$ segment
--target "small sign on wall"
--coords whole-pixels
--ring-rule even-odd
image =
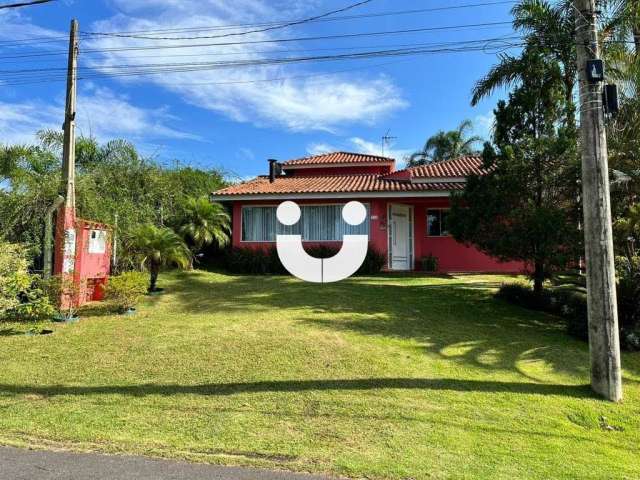
[[[107,233],[105,230],[90,230],[89,237],[88,253],[93,254],[101,254],[105,253],[106,249],[107,237],[106,239]]]
[[[76,238],[76,234],[75,229],[71,228],[65,230],[63,250],[63,273],[68,274],[73,272],[75,267],[75,258]]]

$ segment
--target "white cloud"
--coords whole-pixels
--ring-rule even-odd
[[[373,155],[381,155],[382,151],[380,142],[375,142],[366,140],[360,137],[352,137],[341,142],[338,146],[323,142],[315,142],[308,145],[306,149],[309,155],[316,155],[338,151],[348,151]],[[388,157],[393,158],[399,161],[403,160],[408,155],[413,151],[406,149],[399,149],[395,148],[391,145],[385,147],[384,155]]]
[[[101,141],[122,137],[135,141],[163,138],[198,139],[198,137],[171,127],[170,123],[177,123],[177,119],[168,113],[166,108],[146,109],[134,106],[127,97],[118,95],[106,88],[97,88],[82,92],[78,97],[77,118],[77,128],[81,134],[94,136]],[[19,102],[0,102],[0,142],[9,143],[31,143],[36,132],[43,129],[62,129],[64,113],[64,102],[60,99],[55,101],[38,99]]]
[[[364,153],[374,155],[382,155],[382,144],[379,142],[368,141],[359,137],[351,137],[349,140],[359,153]],[[401,160],[413,151],[404,149],[397,149],[392,145],[390,146],[385,146],[384,156],[396,159],[397,160]]]
[[[495,117],[493,111],[483,114],[477,115],[473,121],[475,133],[480,136],[485,140],[489,140],[492,138],[495,124]]]
[[[208,70],[175,72],[141,77],[123,77],[122,82],[150,82],[175,93],[190,104],[221,113],[237,121],[248,122],[261,126],[270,125],[282,126],[293,131],[308,131],[313,130],[334,131],[344,124],[371,124],[392,112],[408,106],[398,89],[385,75],[348,76],[344,74],[325,74],[298,66],[280,66],[270,65],[254,66],[214,67],[213,63],[232,60],[241,61],[297,55],[289,50],[302,47],[290,44],[285,49],[273,43],[227,45],[235,42],[269,40],[293,35],[300,30],[285,29],[277,32],[267,32],[213,39],[163,40],[162,45],[200,45],[187,48],[161,48],[139,51],[111,51],[91,58],[90,63],[96,69],[122,64],[203,62],[212,64]],[[251,0],[228,2],[220,0],[173,0],[167,1],[113,0],[125,13],[93,24],[91,29],[97,31],[123,31],[210,28],[189,33],[165,33],[164,36],[211,36],[234,33],[239,30],[211,30],[211,26],[227,25],[250,20],[266,21],[282,16],[280,4]],[[85,43],[90,48],[118,48],[128,46],[150,46],[158,43],[150,40],[111,37],[98,37]],[[293,2],[294,9],[309,9],[314,3]],[[287,13],[292,2],[286,2]]]
[[[313,156],[338,151],[339,149],[329,144],[325,143],[310,143],[306,149],[308,154]]]
[[[21,144],[33,142],[35,133],[39,130],[47,128],[59,128],[62,123],[63,111],[59,110],[52,106],[39,102],[8,103],[0,102],[0,143],[9,144]]]

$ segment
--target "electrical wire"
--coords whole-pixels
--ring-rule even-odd
[[[161,38],[138,36],[127,35],[115,33],[93,32],[83,32],[87,35],[93,35],[110,36],[128,38],[154,39],[171,40],[190,40],[200,38],[218,38],[235,36],[239,36],[276,30],[308,23],[328,17],[335,14],[344,12],[372,2],[374,0],[363,0],[361,1],[342,8],[314,16],[299,20],[287,22],[280,25],[267,26],[262,28],[240,32],[233,32],[210,37],[195,37],[173,38]]]
[[[297,63],[345,61],[361,60],[375,58],[441,54],[446,53],[462,53],[482,51],[486,49],[486,44],[479,43],[475,45],[464,45],[435,48],[416,48],[370,51],[336,55],[278,58],[254,59],[214,62],[202,62],[171,64],[124,65],[95,67],[85,73],[80,69],[78,73],[79,79],[136,77],[161,74],[198,72],[234,68],[259,67],[292,64]],[[51,69],[33,69],[26,71],[2,72],[0,77],[4,85],[26,84],[40,80],[59,81],[66,79],[66,74],[62,71],[57,75],[51,75]],[[504,48],[515,48],[521,45],[514,44]]]
[[[374,13],[324,18],[334,12],[309,19],[297,21],[281,21],[252,24],[227,25],[203,27],[194,27],[178,29],[166,29],[144,30],[121,32],[93,32],[87,31],[82,33],[88,36],[92,35],[151,40],[189,40],[210,38],[208,39],[218,38],[235,35],[243,35],[251,33],[256,33],[267,30],[258,30],[232,33],[214,36],[170,37],[154,37],[139,34],[152,35],[150,34],[176,33],[222,30],[243,27],[273,26],[279,28],[306,23],[329,22],[378,17],[404,15],[471,8],[483,7],[495,5],[510,4],[518,3],[514,0],[502,0],[497,1],[449,6]]]
[[[31,1],[21,2],[17,3],[0,5],[0,9],[16,8],[39,5],[52,2],[58,0],[33,0]]]
[[[139,46],[104,48],[92,48],[84,49],[82,53],[101,53],[131,51],[140,51],[166,49],[177,49],[224,46],[254,45],[257,44],[272,44],[296,42],[371,37],[376,36],[411,34],[452,30],[457,31],[475,28],[491,28],[499,26],[511,25],[512,21],[502,21],[500,22],[487,22],[483,23],[427,27],[370,32],[362,32],[346,34],[326,35],[317,36],[271,39],[229,42],[187,44],[177,45],[167,45]],[[0,56],[0,59],[5,59],[35,57],[54,55],[66,55],[68,51],[62,51],[58,52],[36,53],[8,56]]]

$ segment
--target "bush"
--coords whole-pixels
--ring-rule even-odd
[[[31,277],[28,272],[27,251],[20,245],[7,243],[0,240],[0,318],[5,317],[9,311],[13,310],[21,304],[21,295],[28,290],[32,282]]]
[[[254,249],[248,248],[230,248],[223,256],[222,261],[222,265],[224,269],[232,273],[239,274],[255,274],[260,275],[283,274],[287,274],[287,271],[281,263],[277,253],[276,247]],[[363,263],[355,275],[368,275],[380,272],[386,264],[386,256],[382,253],[377,251],[370,244],[367,254]],[[307,253],[317,258],[327,258],[336,254],[339,250],[339,248],[321,245],[317,245],[306,249]]]
[[[135,307],[147,290],[147,277],[144,273],[138,272],[127,272],[120,275],[109,278],[108,282],[105,288],[105,298],[113,303],[121,314]]]
[[[562,317],[565,321],[567,332],[572,336],[584,341],[588,341],[589,330],[588,325],[588,311],[586,295],[570,290],[546,290],[539,296],[535,295],[532,289],[526,285],[515,283],[502,285],[496,296],[512,303],[530,309],[543,311]],[[618,290],[618,311],[621,348],[625,350],[640,350],[639,308],[640,288],[636,272],[631,278],[623,276],[619,277]]]
[[[35,321],[49,319],[55,314],[55,309],[52,302],[47,293],[46,282],[37,276],[32,276],[32,282],[28,289],[21,294],[21,303],[7,313],[6,317],[11,320],[16,321]]]
[[[76,316],[76,301],[71,301],[66,305],[61,304],[63,296],[72,299],[77,300],[80,294],[79,286],[70,278],[57,275],[43,282],[43,287],[52,305],[54,306],[58,313],[68,320]]]
[[[438,272],[438,258],[431,254],[429,254],[421,258],[420,262],[421,266],[421,270],[425,272]]]
[[[0,319],[8,319],[16,321],[34,321],[49,317],[54,313],[54,309],[50,302],[43,285],[39,277],[28,273],[28,251],[21,245],[8,243],[0,241]]]
[[[567,332],[574,337],[584,340],[588,340],[588,318],[586,297],[581,293],[571,290],[544,290],[540,295],[536,295],[532,288],[527,285],[519,283],[508,283],[501,286],[496,296],[509,302],[529,309],[542,311],[562,317],[565,321]]]

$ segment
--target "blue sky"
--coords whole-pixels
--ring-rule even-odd
[[[438,130],[454,128],[462,119],[473,119],[478,134],[488,136],[496,95],[473,108],[469,104],[471,86],[498,59],[494,52],[469,52],[431,55],[228,68],[113,78],[89,78],[79,81],[78,120],[80,131],[104,141],[113,138],[129,138],[145,153],[167,163],[174,160],[204,168],[221,167],[233,178],[244,178],[266,172],[267,158],[289,159],[330,150],[344,150],[380,154],[381,137],[388,131],[396,138],[386,151],[399,158],[421,146],[426,138]],[[347,6],[355,0],[61,0],[47,5],[0,12],[0,55],[4,70],[66,68],[65,54],[9,58],[27,54],[64,52],[70,18],[78,18],[81,32],[116,32],[200,28],[305,18]],[[386,49],[398,45],[493,38],[513,34],[509,25],[342,39],[165,49],[167,45],[220,42],[216,40],[149,40],[100,36],[82,37],[80,63],[84,71],[99,74],[111,65],[198,62],[215,60],[275,58]],[[238,37],[233,40],[267,40],[508,21],[511,3],[478,7],[312,23]],[[61,70],[47,70],[46,82],[35,84],[0,85],[0,143],[30,142],[40,128],[59,128],[63,120],[64,82],[54,80]],[[489,2],[494,0],[375,0],[338,16],[444,7]],[[15,46],[15,39],[53,37],[60,41]],[[220,30],[161,34],[169,37],[219,35]],[[109,51],[103,49],[150,45],[156,49]],[[243,26],[225,33],[247,30]],[[32,81],[43,73],[31,73]]]

